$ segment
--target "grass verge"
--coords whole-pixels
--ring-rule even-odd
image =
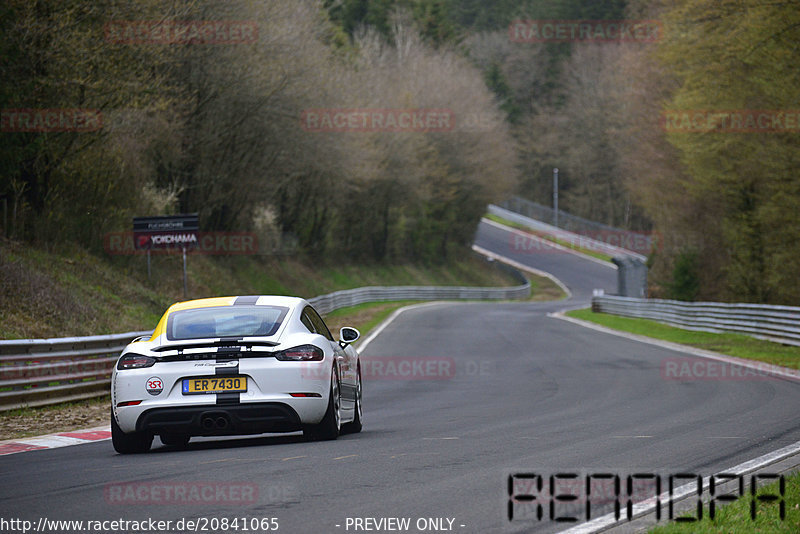
[[[548,234],[534,230],[526,226],[493,214],[485,214],[486,218],[495,222],[523,231],[536,237],[542,239],[552,242],[575,251],[604,261],[611,262],[612,256],[594,250],[579,246],[572,242],[554,237]]]
[[[324,318],[335,338],[338,338],[339,329],[344,326],[350,326],[356,328],[360,331],[362,340],[378,325],[391,315],[393,312],[402,307],[421,302],[421,301],[404,300],[404,301],[379,302],[363,304],[339,309],[327,314]]]
[[[785,478],[785,519],[780,519],[779,502],[756,501],[756,519],[751,516],[751,498],[749,494],[717,510],[713,520],[709,519],[708,505],[704,507],[702,520],[691,522],[673,522],[650,529],[648,534],[720,534],[754,532],[767,533],[797,533],[800,529],[800,474],[795,473]],[[778,481],[762,487],[756,495],[779,495]]]
[[[613,329],[650,337],[743,358],[796,369],[800,366],[800,347],[792,346],[763,340],[740,334],[728,333],[712,333],[687,330],[646,319],[632,318],[593,312],[589,308],[567,312],[567,316],[592,322]]]
[[[183,300],[181,255],[152,256],[152,278],[148,279],[144,257],[105,256],[74,248],[60,251],[42,250],[21,243],[0,239],[0,339],[79,336],[152,329],[165,309],[173,302]],[[285,256],[237,256],[217,257],[193,255],[188,258],[188,298],[228,295],[264,294],[295,295],[307,298],[343,289],[374,285],[509,286],[518,285],[518,280],[478,257],[466,252],[463,257],[435,265],[380,263],[327,264]]]
[[[528,278],[531,284],[531,294],[528,301],[544,301],[561,300],[567,297],[566,293],[554,282],[550,278],[538,276],[527,272],[525,274]]]

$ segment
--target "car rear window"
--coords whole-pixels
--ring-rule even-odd
[[[264,336],[272,336],[277,331],[288,311],[287,307],[258,305],[237,305],[230,306],[199,308],[176,311],[171,313],[167,322],[167,339],[172,340],[182,340],[206,338],[218,338]]]

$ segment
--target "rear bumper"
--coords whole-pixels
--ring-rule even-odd
[[[155,434],[170,433],[185,434],[195,436],[253,434],[269,432],[290,432],[302,430],[301,418],[293,408],[283,403],[269,402],[231,405],[214,405],[154,408],[144,411],[136,420],[136,430]]]

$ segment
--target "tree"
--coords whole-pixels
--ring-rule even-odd
[[[687,191],[695,199],[710,198],[718,207],[714,230],[722,236],[722,247],[702,250],[703,255],[724,255],[727,261],[717,271],[726,281],[725,298],[750,301],[796,303],[800,298],[796,266],[800,251],[797,238],[796,210],[800,203],[800,182],[796,170],[800,161],[797,135],[790,133],[734,133],[723,130],[705,132],[672,132],[668,134],[669,142],[678,149],[688,173]],[[679,86],[668,102],[668,110],[796,110],[796,97],[800,74],[794,66],[797,59],[796,44],[800,38],[800,13],[793,2],[683,0],[671,9],[664,18],[667,31],[660,57],[679,79]]]

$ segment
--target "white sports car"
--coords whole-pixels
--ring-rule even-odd
[[[358,330],[348,327],[340,329],[340,340],[336,341],[320,316],[307,301],[300,298],[272,296],[242,296],[203,299],[176,303],[165,312],[151,337],[135,340],[124,349],[113,371],[111,390],[112,412],[111,421],[113,446],[118,453],[139,453],[148,451],[156,434],[166,445],[186,445],[191,436],[231,435],[302,431],[308,439],[336,439],[341,432],[360,432],[362,425],[362,392],[359,356],[351,344],[360,337]]]

